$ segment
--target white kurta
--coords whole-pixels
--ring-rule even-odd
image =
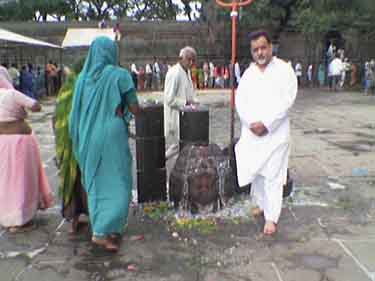
[[[266,202],[259,205],[264,208],[266,219],[277,222],[281,207],[282,184],[285,182],[288,163],[290,144],[290,128],[288,116],[288,111],[293,104],[297,93],[297,81],[296,76],[291,66],[285,62],[275,57],[271,61],[262,73],[257,65],[252,63],[242,76],[237,90],[236,99],[236,109],[241,122],[241,136],[235,147],[235,151],[237,166],[238,181],[240,186],[244,186],[250,183],[255,183],[259,182],[263,185],[265,198],[259,200]],[[260,137],[252,133],[250,129],[250,124],[258,121],[262,122],[268,130],[268,134]],[[272,201],[280,202],[280,206],[276,206],[276,210],[271,214],[267,214],[267,205],[272,205]],[[276,198],[270,198],[268,194],[276,192],[270,192],[270,189],[275,190],[275,186],[277,190]],[[263,177],[262,181],[257,177]]]
[[[164,122],[165,136],[173,142],[177,143],[179,138],[179,108],[183,107],[188,101],[191,102],[195,101],[195,93],[193,85],[191,78],[190,73],[185,71],[181,65],[178,63],[171,67],[166,74],[164,92]]]

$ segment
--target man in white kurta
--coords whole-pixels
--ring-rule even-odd
[[[241,122],[241,136],[235,147],[235,153],[237,164],[238,182],[241,187],[252,183],[252,196],[258,207],[258,214],[264,213],[265,219],[264,233],[270,235],[276,232],[276,227],[281,213],[283,186],[286,181],[290,143],[290,138],[288,112],[294,102],[297,92],[297,79],[292,67],[287,63],[272,55],[272,45],[267,32],[259,31],[252,34],[251,39],[251,51],[255,62],[250,65],[241,78],[237,91],[236,100],[236,109]]]
[[[196,58],[196,51],[191,47],[185,47],[180,51],[179,62],[170,68],[166,74],[164,90],[164,122],[165,136],[169,145],[166,152],[166,157],[167,159],[178,153],[179,129],[179,109],[184,106],[196,103],[195,96],[196,96],[190,73],[190,69]]]

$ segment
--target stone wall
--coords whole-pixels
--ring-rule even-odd
[[[152,62],[154,56],[171,63],[176,61],[180,49],[186,45],[190,45],[196,48],[200,59],[208,57],[219,59],[225,48],[225,41],[223,45],[213,31],[205,24],[185,22],[158,22],[156,21],[139,23],[131,21],[123,21],[120,23],[122,35],[122,39],[119,43],[120,48],[121,64],[126,65],[131,62],[140,63]],[[28,36],[47,41],[54,44],[61,45],[67,29],[72,28],[97,27],[97,22],[61,23],[39,23],[31,22],[29,23],[1,23],[3,28]],[[86,53],[87,48],[80,48],[76,49],[68,49],[64,50],[62,55],[64,63],[69,64]],[[17,48],[12,48],[7,50],[9,56],[13,57],[22,55],[23,60],[30,59],[38,52],[35,48],[22,48],[22,52]],[[42,49],[41,53],[54,60],[59,61],[60,51]],[[216,30],[220,30],[221,34],[226,30],[224,24],[216,25]],[[37,61],[42,60],[39,57]]]
[[[120,24],[123,39],[119,43],[120,48],[121,64],[128,67],[130,63],[144,64],[152,61],[155,55],[159,60],[174,64],[180,49],[186,45],[190,45],[196,48],[198,52],[198,62],[202,62],[206,59],[210,59],[217,63],[229,62],[231,57],[231,30],[229,21],[224,21],[219,24],[190,22],[162,21],[164,22],[154,21],[137,22],[123,19]],[[7,60],[11,62],[17,58],[18,62],[24,63],[29,61],[34,63],[43,64],[49,59],[59,62],[61,57],[64,63],[69,65],[87,52],[87,48],[69,49],[63,51],[32,47],[22,48],[1,44],[7,48],[0,48],[0,61]],[[79,22],[59,23],[53,22],[43,23],[29,22],[15,23],[9,22],[1,23],[1,27],[18,33],[40,39],[54,44],[61,45],[67,29],[72,28],[97,27],[98,22]],[[300,34],[289,31],[280,35],[278,40],[279,56],[285,59],[294,61],[299,60],[307,64],[306,48],[305,41]],[[357,34],[348,32],[343,34],[348,50],[349,58],[356,61],[362,61],[369,58],[375,58],[375,45],[373,40],[361,41]],[[238,58],[245,66],[250,60],[250,53],[248,35],[251,30],[244,26],[240,26],[238,40]],[[109,23],[111,27],[115,23]]]

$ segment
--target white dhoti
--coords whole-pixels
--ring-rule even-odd
[[[278,164],[281,168],[276,169],[276,173],[271,177],[262,175],[261,173],[255,176],[254,180],[252,182],[251,190],[251,194],[253,201],[260,209],[264,211],[264,214],[266,221],[271,221],[277,223],[281,214],[282,202],[283,186],[286,182],[288,165],[289,145],[286,144],[280,147],[272,156],[267,165],[271,165]]]

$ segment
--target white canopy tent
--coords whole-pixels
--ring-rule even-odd
[[[61,47],[60,46],[49,43],[29,37],[12,32],[4,29],[0,28],[0,41],[7,41],[15,43],[23,44],[32,45],[43,47],[47,47],[60,49]]]
[[[106,29],[98,28],[69,28],[66,33],[65,37],[62,44],[62,48],[81,47],[86,47],[90,46],[92,42],[96,37],[101,36],[105,36],[111,39],[111,40],[115,40],[115,33],[112,28],[104,28]]]

